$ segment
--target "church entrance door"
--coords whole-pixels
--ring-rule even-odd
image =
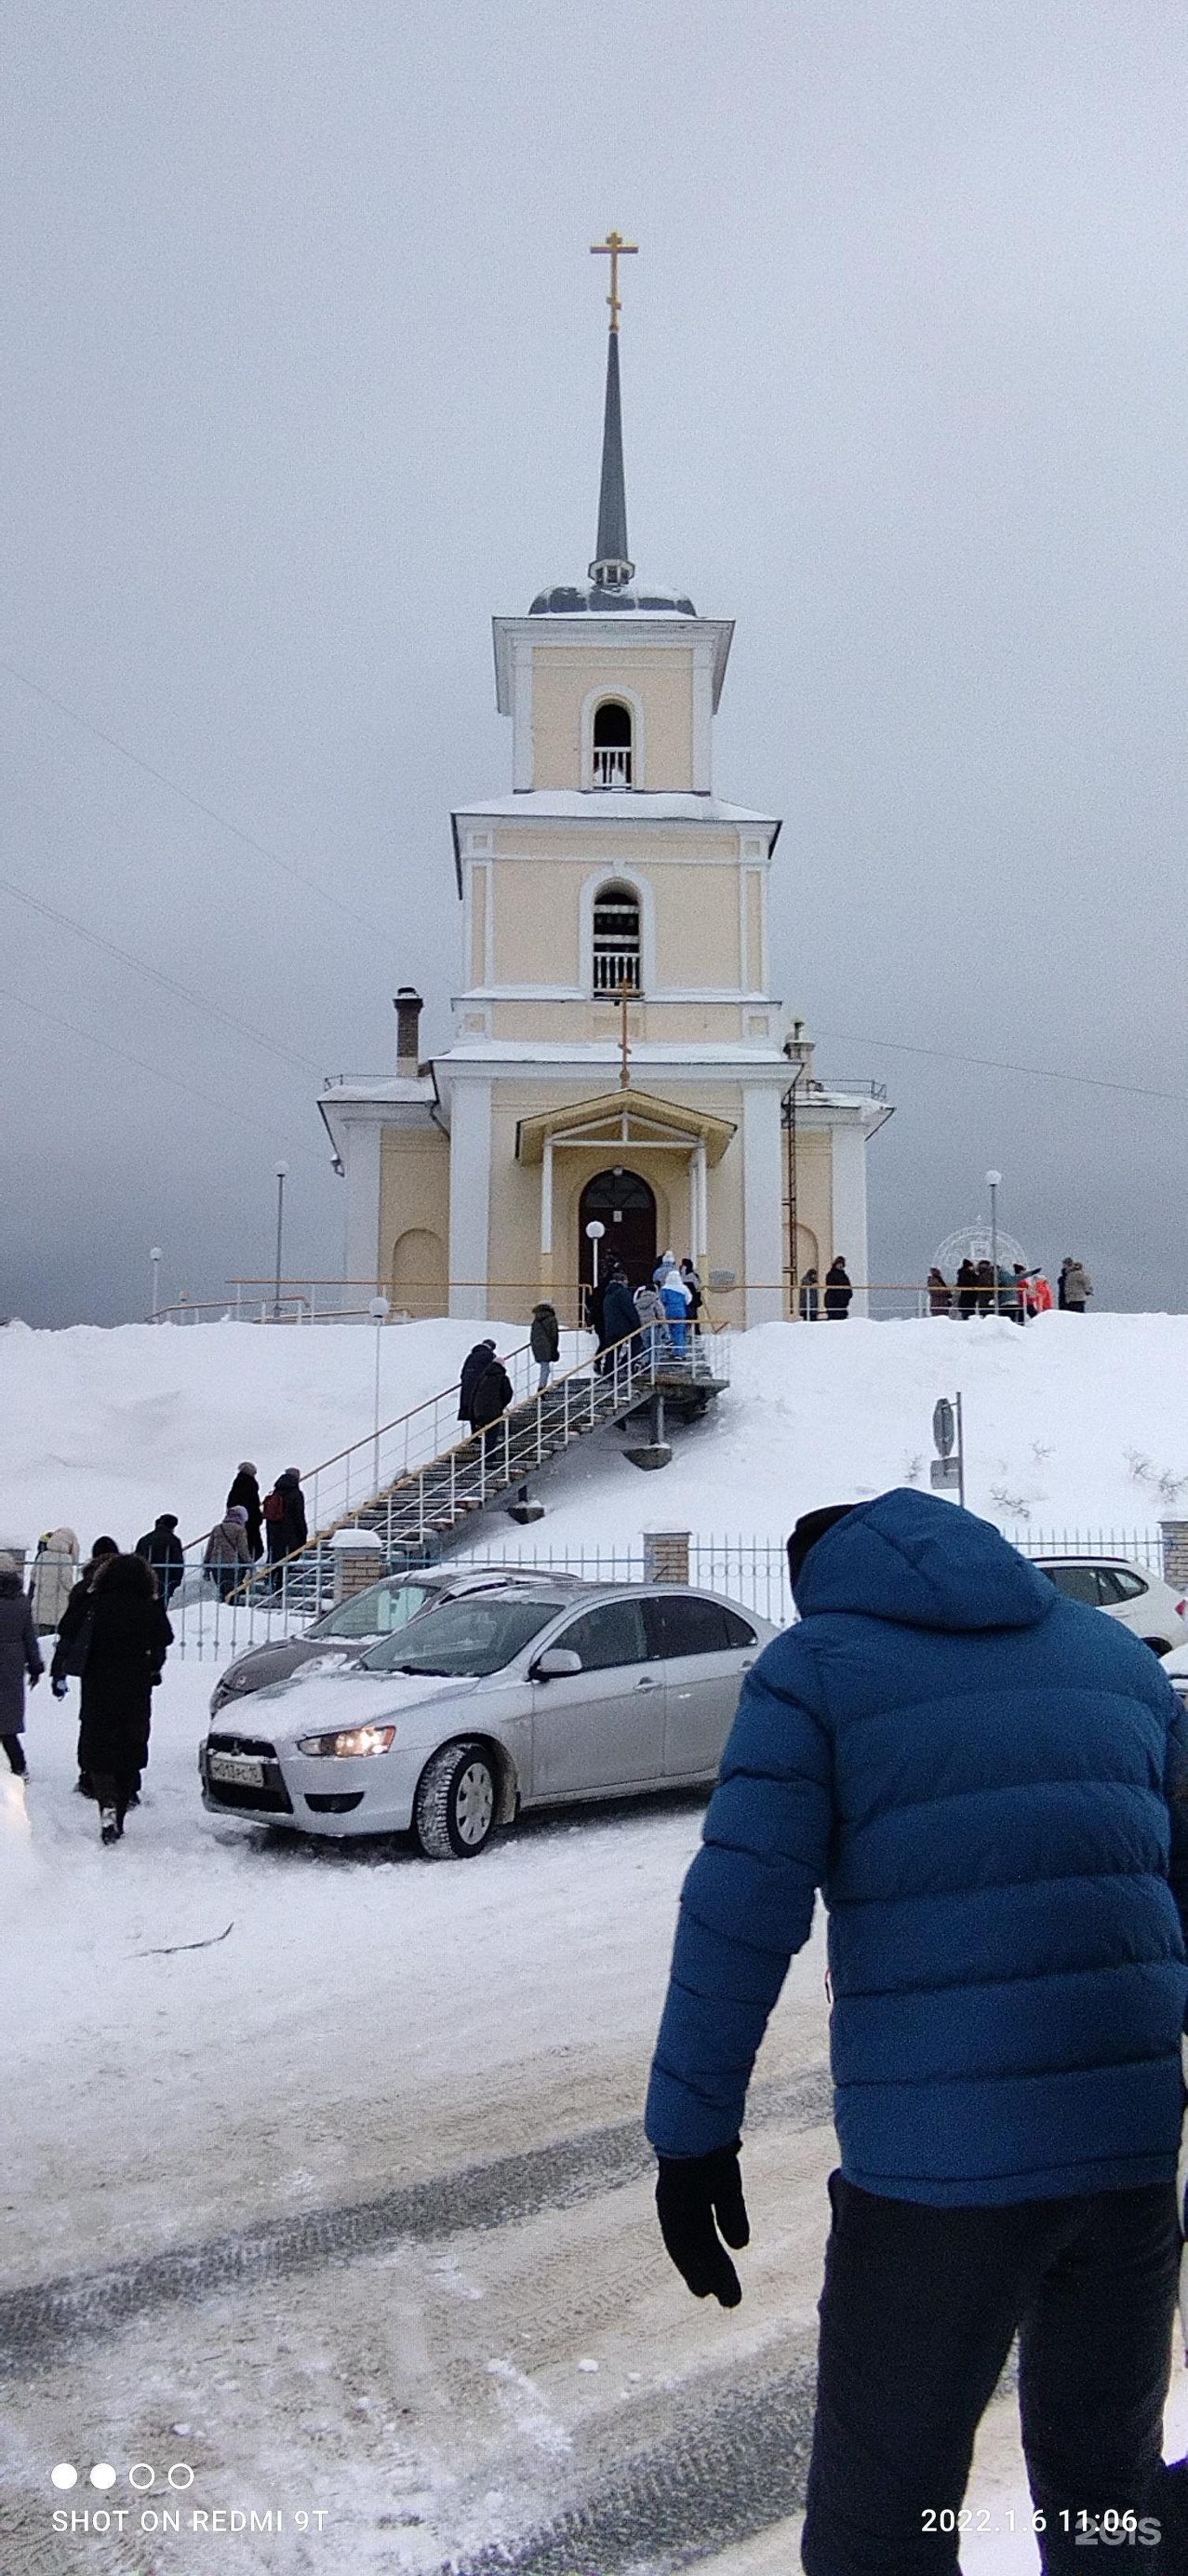
[[[579,1206],[579,1278],[586,1286],[594,1283],[593,1254],[598,1249],[598,1278],[605,1278],[613,1261],[621,1264],[633,1289],[650,1280],[657,1261],[656,1201],[650,1186],[639,1174],[619,1167],[596,1174],[583,1188]],[[597,1246],[587,1237],[586,1225],[597,1219],[606,1229]]]

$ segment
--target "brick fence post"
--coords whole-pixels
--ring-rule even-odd
[[[1160,1526],[1162,1535],[1164,1579],[1178,1592],[1188,1591],[1188,1519],[1161,1519]]]
[[[644,1578],[646,1582],[661,1584],[687,1584],[689,1580],[690,1533],[686,1531],[652,1531],[644,1533]]]

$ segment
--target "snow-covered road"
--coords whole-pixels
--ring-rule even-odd
[[[833,2142],[821,1939],[794,1964],[761,2061],[748,2128],[746,2170],[754,2233],[742,2310],[731,2316],[690,2301],[658,2246],[639,2114],[681,1878],[699,1831],[694,1801],[627,1806],[522,1827],[473,1865],[428,1866],[402,1847],[324,1852],[244,1833],[199,1807],[194,1757],[212,1674],[193,1665],[170,1672],[159,1698],[145,1802],[118,1850],[101,1850],[93,1809],[72,1792],[74,1715],[39,1690],[29,1705],[30,1788],[0,1783],[0,1927],[7,1978],[1,2128],[4,2270],[0,2341],[21,2350],[4,2390],[0,2564],[6,2576],[321,2576],[513,2567],[524,2576],[657,2576],[696,2555],[719,2576],[791,2575],[811,2420],[813,2344]],[[1026,2502],[1009,2404],[987,2421],[975,2501],[1024,2516]],[[970,2576],[1028,2576],[1035,2550],[1020,2536],[969,2549]],[[55,2513],[125,2514],[123,2529],[54,2530]],[[50,2485],[57,2461],[84,2473],[69,2493]],[[85,2483],[98,2460],[118,2472],[110,2491]],[[130,2464],[155,2469],[157,2485],[134,2492]],[[194,2485],[168,2490],[170,2463]]]
[[[53,2508],[111,2510],[113,2496],[55,2497],[47,2476],[54,2461],[92,2462],[132,2463],[192,2465],[203,2506],[285,2513],[283,2531],[226,2538],[227,2564],[239,2569],[431,2568],[538,2527],[593,2497],[604,2521],[640,2513],[621,2464],[647,2451],[653,2514],[689,2518],[695,2425],[717,2425],[718,2455],[750,2475],[743,2408],[799,2370],[801,2436],[831,2158],[821,1945],[797,1961],[765,2052],[749,2161],[757,2239],[743,2312],[731,2320],[691,2303],[659,2250],[638,2121],[681,1877],[696,1840],[700,1810],[691,1800],[603,1811],[522,1828],[473,1866],[428,1866],[402,1849],[327,1853],[247,1835],[199,1808],[194,1756],[211,1675],[192,1666],[171,1672],[159,1697],[145,1801],[115,1852],[99,1847],[94,1810],[72,1792],[73,1713],[39,1691],[30,1703],[28,1792],[4,1783],[1,1905],[8,1994],[2,2163],[8,2330],[45,2315],[36,2284],[69,2285],[6,2399],[7,2564],[15,2576],[82,2565],[189,2570],[212,2565],[213,2533],[137,2534],[87,2536],[85,2561],[50,2527]],[[298,2510],[329,2516],[321,2535],[293,2529]],[[133,2289],[93,2277],[140,2262]]]

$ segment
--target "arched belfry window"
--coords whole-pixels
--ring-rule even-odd
[[[611,882],[598,890],[593,906],[593,979],[595,992],[639,991],[641,982],[641,926],[639,897],[631,887]]]
[[[633,772],[633,724],[631,709],[620,700],[611,699],[602,702],[594,712],[592,739],[592,784],[598,788],[631,788]]]

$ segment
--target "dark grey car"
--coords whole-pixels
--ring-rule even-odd
[[[318,1660],[327,1671],[341,1666],[382,1641],[426,1609],[485,1589],[540,1585],[540,1571],[527,1568],[471,1565],[394,1573],[359,1592],[313,1622],[300,1636],[271,1638],[235,1657],[219,1677],[210,1701],[210,1716],[218,1716],[229,1704],[259,1690],[292,1677],[303,1666]],[[547,1579],[553,1589],[581,1592],[590,1587],[579,1577],[549,1572]]]

